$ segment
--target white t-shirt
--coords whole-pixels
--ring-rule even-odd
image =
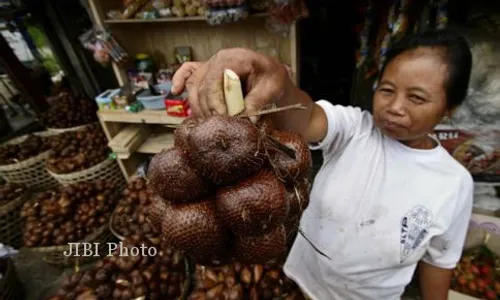
[[[471,175],[441,145],[429,150],[413,149],[385,136],[374,126],[371,114],[358,108],[333,105],[321,99],[316,103],[322,107],[327,115],[328,129],[327,135],[321,143],[310,148],[323,150],[324,162],[314,181],[309,204],[302,217],[298,234],[284,267],[285,273],[298,284],[311,298],[320,300],[339,299],[381,299],[388,300],[400,298],[406,286],[411,280],[417,264],[420,260],[442,268],[454,268],[460,258],[472,208],[473,182]]]

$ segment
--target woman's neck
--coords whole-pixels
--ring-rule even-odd
[[[417,139],[405,141],[399,141],[402,143],[407,146],[411,148],[418,149],[426,150],[427,149],[432,149],[436,147],[437,145],[435,141],[430,137],[427,135],[425,135]]]

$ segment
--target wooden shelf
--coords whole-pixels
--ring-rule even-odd
[[[141,23],[150,23],[173,22],[179,22],[200,21],[204,21],[207,19],[203,16],[194,16],[190,17],[171,17],[151,19],[112,19],[104,20],[104,23],[111,24],[120,24]],[[268,16],[268,13],[258,13],[252,14],[248,17],[264,17]]]
[[[261,13],[251,14],[244,20],[237,22],[218,25],[209,25],[204,16],[184,17],[171,17],[155,19],[129,19],[117,20],[107,19],[106,13],[112,10],[119,10],[123,8],[123,0],[88,0],[89,6],[96,26],[103,27],[109,26],[114,37],[130,56],[134,57],[137,53],[148,53],[158,66],[178,63],[175,55],[177,47],[188,46],[192,49],[193,60],[198,61],[207,60],[222,49],[237,47],[244,47],[273,57],[290,66],[293,74],[293,80],[297,85],[299,81],[298,37],[295,23],[291,24],[289,36],[278,34],[269,29],[266,20],[268,13]],[[136,113],[130,113],[123,110],[116,111],[101,111],[97,112],[100,122],[108,140],[111,141],[118,136],[116,150],[117,156],[121,155],[117,160],[124,176],[128,180],[132,179],[137,169],[148,157],[174,145],[173,130],[164,125],[176,125],[182,123],[186,118],[169,116],[165,110],[146,110]],[[148,134],[141,133],[128,144],[123,135],[117,136],[133,124],[147,124]],[[128,80],[126,64],[120,64],[112,63],[113,70],[120,86],[124,85]],[[130,151],[123,151],[122,144],[129,147]]]
[[[160,152],[164,149],[174,147],[174,135],[171,131],[167,133],[151,133],[148,139],[135,151],[139,153],[152,154],[156,154]]]
[[[185,118],[181,117],[176,117],[170,116],[163,110],[144,110],[137,113],[133,113],[122,110],[112,110],[108,111],[99,111],[98,114],[101,120],[101,121],[108,122],[133,123],[160,124],[181,124]]]
[[[169,17],[165,18],[149,19],[113,19],[105,20],[104,23],[111,24],[119,24],[140,23],[147,23],[168,22],[177,22],[198,21],[204,21],[206,17],[200,16],[193,16],[191,17]]]

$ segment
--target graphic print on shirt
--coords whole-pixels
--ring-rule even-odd
[[[431,224],[432,218],[432,214],[430,210],[420,205],[416,206],[410,211],[405,214],[401,221],[401,254],[400,262],[403,263],[408,256],[420,245],[422,241],[428,233],[428,229]]]

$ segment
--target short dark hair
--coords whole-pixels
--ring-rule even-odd
[[[421,47],[434,47],[443,49],[443,61],[447,64],[448,72],[448,76],[445,83],[445,89],[447,97],[447,107],[452,108],[456,107],[463,103],[467,95],[472,65],[472,55],[468,44],[465,38],[451,30],[445,29],[441,29],[406,35],[397,41],[388,49],[384,63],[380,74],[382,76],[387,65],[396,57],[406,51],[415,49]]]

